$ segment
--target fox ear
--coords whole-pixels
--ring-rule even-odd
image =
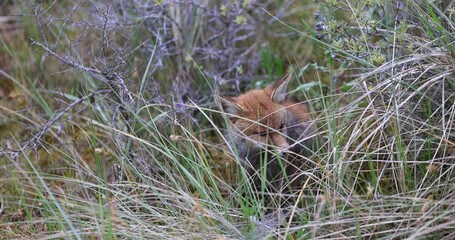
[[[270,86],[269,86],[272,91],[271,97],[274,102],[281,103],[285,100],[286,96],[287,86],[290,80],[292,75],[290,73],[286,75],[281,79],[277,81]]]
[[[242,107],[236,102],[236,98],[232,97],[223,96],[219,96],[219,98],[221,101],[223,108],[223,110],[227,113],[234,115],[238,115],[239,111],[243,110],[242,109]]]

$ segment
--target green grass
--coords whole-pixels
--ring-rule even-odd
[[[0,196],[0,236],[5,238],[146,239],[204,238],[211,239],[368,239],[452,239],[455,226],[455,164],[455,117],[454,36],[453,8],[436,1],[408,1],[400,12],[407,21],[394,21],[392,6],[388,4],[344,1],[306,2],[287,6],[287,1],[272,3],[259,12],[252,11],[253,5],[232,5],[227,1],[198,6],[166,3],[150,6],[150,10],[166,9],[167,16],[155,11],[155,22],[148,22],[130,4],[121,11],[112,5],[105,25],[103,13],[109,8],[95,0],[83,5],[67,2],[59,6],[45,0],[42,5],[13,4],[7,9],[29,14],[0,23]],[[219,110],[218,94],[233,95],[247,89],[265,86],[290,70],[294,75],[288,94],[307,103],[317,125],[316,145],[303,173],[306,177],[302,190],[294,193],[295,202],[284,209],[279,208],[281,197],[263,180],[261,188],[262,194],[257,194],[227,134],[228,119]],[[210,39],[217,24],[233,23],[237,15],[246,16],[246,23],[234,25],[240,36],[249,32],[241,27],[252,27],[259,38],[249,37],[224,47],[226,39]],[[170,19],[172,23],[161,40],[149,29]],[[210,14],[221,14],[223,3],[228,7],[224,22]],[[163,44],[169,37],[176,40],[175,46]],[[41,46],[48,47],[63,59],[56,58]],[[228,49],[218,56],[215,47]],[[319,18],[312,17],[314,10],[319,10]],[[319,22],[325,30],[314,29]],[[41,13],[39,22],[33,10]],[[187,36],[180,33],[179,28],[188,32]],[[221,13],[205,11],[214,8]]]

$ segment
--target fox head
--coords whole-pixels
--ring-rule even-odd
[[[291,74],[287,74],[286,76],[263,89],[251,90],[236,97],[230,97],[220,96],[224,111],[233,117],[232,123],[234,127],[245,137],[251,142],[261,146],[273,146],[279,151],[287,149],[289,146],[287,139],[285,120],[286,120],[286,109],[284,105],[287,86],[291,78]]]

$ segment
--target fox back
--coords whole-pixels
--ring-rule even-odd
[[[228,97],[220,96],[223,106],[224,111],[229,114],[231,121],[231,135],[239,156],[244,162],[248,172],[252,176],[259,176],[259,171],[262,167],[266,168],[268,183],[281,179],[283,171],[290,178],[293,186],[299,185],[302,179],[300,175],[301,170],[305,162],[305,157],[309,157],[311,151],[312,143],[311,137],[314,133],[314,127],[306,106],[303,104],[286,99],[286,91],[291,75],[289,74],[264,89],[249,91],[237,97]],[[279,163],[280,159],[284,164]],[[259,181],[258,177],[253,178]]]

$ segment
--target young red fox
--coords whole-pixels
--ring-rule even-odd
[[[261,168],[266,165],[267,179],[268,182],[282,178],[283,167],[293,186],[298,186],[301,180],[300,171],[305,162],[305,157],[309,157],[312,145],[312,140],[308,137],[315,133],[311,118],[305,105],[291,101],[286,99],[286,92],[287,86],[291,78],[289,74],[264,89],[258,90],[251,90],[237,97],[228,97],[220,96],[224,111],[231,115],[231,129],[234,142],[238,154],[241,160],[247,160],[246,162],[248,173],[252,176],[258,173]]]

